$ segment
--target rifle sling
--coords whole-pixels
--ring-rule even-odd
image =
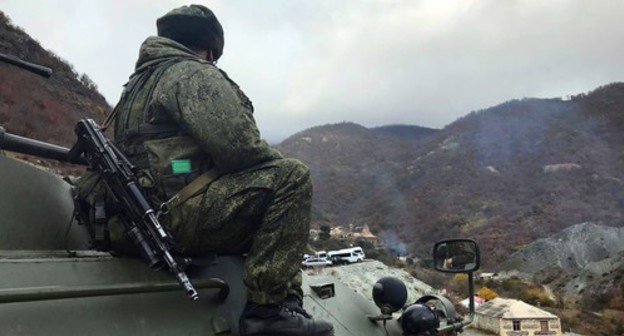
[[[194,196],[199,192],[205,187],[215,180],[220,176],[215,168],[213,168],[205,172],[201,175],[196,178],[168,200],[166,203],[169,209],[176,207],[183,203],[190,198]]]

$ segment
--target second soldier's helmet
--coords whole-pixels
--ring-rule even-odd
[[[160,18],[156,21],[158,35],[164,37],[174,40],[188,47],[212,50],[214,59],[218,59],[223,54],[224,40],[224,35],[222,27],[220,23],[212,11],[206,7],[201,5],[192,5],[188,6],[183,6],[172,10]]]

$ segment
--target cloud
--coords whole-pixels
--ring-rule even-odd
[[[260,129],[273,142],[311,126],[348,120],[368,126],[396,123],[405,123],[433,127],[442,127],[472,110],[484,108],[510,99],[526,97],[554,97],[583,92],[624,78],[623,55],[624,22],[618,17],[624,10],[624,2],[613,0],[554,0],[550,1],[526,0],[362,0],[356,1],[334,0],[276,0],[257,2],[238,0],[217,0],[204,3],[215,11],[225,28],[226,44],[224,55],[219,63],[253,100]],[[79,72],[87,72],[112,104],[117,100],[121,87],[132,70],[139,46],[145,37],[155,33],[155,19],[185,1],[90,1],[68,0],[41,1],[3,0],[2,10],[47,48],[51,49],[72,63]]]

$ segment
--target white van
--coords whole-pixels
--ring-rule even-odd
[[[335,252],[352,252],[362,257],[362,260],[366,259],[365,254],[362,248],[358,246],[355,247],[347,248],[338,250],[338,251]]]
[[[365,254],[362,248],[358,246],[357,247],[353,247],[345,250],[350,250],[355,253],[360,255],[364,260],[365,258]]]
[[[364,260],[364,256],[358,253],[351,251],[340,250],[336,251],[330,251],[328,254],[328,259],[331,260],[334,265],[345,264],[360,262]]]

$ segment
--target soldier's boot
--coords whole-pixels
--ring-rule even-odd
[[[334,332],[332,324],[323,320],[315,320],[300,307],[289,308],[290,303],[286,300],[282,303],[276,304],[260,305],[248,302],[241,316],[239,329],[241,336],[333,336]]]

